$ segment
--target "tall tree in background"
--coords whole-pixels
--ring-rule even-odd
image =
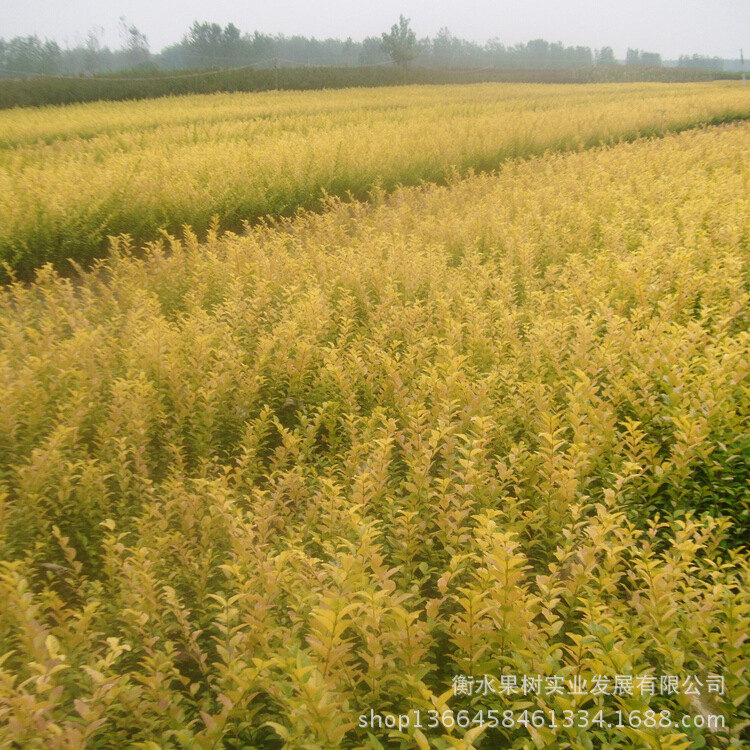
[[[648,52],[641,52],[641,58],[640,62],[642,66],[653,67],[661,67],[663,63],[660,53]]]
[[[663,65],[661,55],[658,53],[647,52],[636,49],[632,49],[628,48],[626,56],[626,64],[631,65],[645,67],[659,67]]]
[[[603,66],[615,65],[616,61],[613,50],[610,46],[601,48],[596,54],[596,64]]]
[[[101,42],[104,32],[103,26],[95,26],[87,33],[86,44],[86,72],[93,74],[101,70],[101,62],[103,47]]]
[[[121,15],[119,23],[122,48],[125,53],[129,68],[136,68],[145,66],[149,62],[150,56],[150,52],[147,37],[134,25],[128,23],[124,16]]]
[[[639,49],[628,48],[626,55],[626,65],[632,65],[637,66],[641,65],[641,54]]]
[[[409,20],[402,15],[400,15],[399,23],[393,25],[389,34],[383,33],[382,36],[381,49],[389,55],[394,63],[406,69],[409,62],[415,59],[418,55],[418,46],[415,32],[409,28]]]

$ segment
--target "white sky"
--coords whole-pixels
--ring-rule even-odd
[[[243,33],[257,31],[274,34],[361,39],[388,31],[401,13],[410,19],[418,37],[433,36],[445,25],[455,36],[483,43],[493,37],[508,45],[537,38],[594,48],[612,46],[617,58],[624,58],[628,47],[661,53],[665,60],[692,53],[736,59],[742,46],[750,57],[750,0],[519,0],[370,0],[364,3],[351,0],[267,0],[260,2],[229,0],[161,0],[0,0],[0,39],[36,34],[41,38],[54,39],[64,46],[73,46],[84,41],[89,30],[96,26],[104,28],[103,42],[113,48],[122,46],[117,26],[122,15],[146,35],[153,53],[181,39],[194,20],[226,24],[232,21]]]

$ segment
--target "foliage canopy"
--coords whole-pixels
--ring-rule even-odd
[[[415,32],[409,26],[409,20],[400,14],[399,23],[392,26],[390,33],[383,33],[382,38],[381,49],[389,55],[394,63],[404,68],[408,67],[408,63],[415,59],[419,53],[417,41]]]

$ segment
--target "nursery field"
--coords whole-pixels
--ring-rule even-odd
[[[364,198],[373,190],[447,180],[455,174],[496,169],[505,159],[607,143],[750,116],[750,96],[736,81],[681,84],[594,84],[590,85],[484,84],[461,86],[420,86],[312,92],[272,92],[164,98],[148,101],[18,109],[0,112],[0,273],[8,280],[8,268],[27,280],[47,260],[69,273],[68,257],[83,264],[106,253],[108,235],[130,234],[138,243],[158,238],[161,227],[175,234],[186,223],[202,236],[216,215],[222,228],[235,230],[266,215],[290,215],[300,208],[319,209],[325,195]]]
[[[3,251],[19,268],[33,230],[9,206],[38,200],[37,220],[72,238],[97,196],[121,212],[115,232],[128,229],[128,211],[154,209],[152,229],[167,219],[165,200],[203,230],[184,229],[143,245],[125,236],[113,238],[108,256],[71,279],[44,264],[31,282],[7,283],[0,297],[0,748],[186,750],[413,750],[746,748],[750,741],[750,122],[685,128],[750,109],[738,86],[638,87],[638,107],[611,88],[469,87],[452,93],[394,90],[389,109],[361,92],[196,99],[196,111],[158,101],[1,114],[18,118],[18,129],[4,128]],[[307,202],[327,190],[318,210],[226,230],[209,215],[257,199],[257,213]],[[254,103],[269,116],[240,114]],[[50,195],[34,192],[46,173]],[[215,180],[201,194],[197,174]],[[332,196],[350,189],[368,200]]]

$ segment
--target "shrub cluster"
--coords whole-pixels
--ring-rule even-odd
[[[743,124],[507,163],[499,173],[374,195],[369,204],[330,199],[324,212],[249,228],[243,237],[211,228],[204,243],[187,230],[135,252],[126,236],[113,241],[110,259],[72,281],[43,266],[32,285],[11,284],[0,302],[0,746],[30,748],[311,748],[671,748],[747,746],[750,662],[750,562],[748,552],[750,205],[750,128]],[[562,692],[454,695],[454,685],[532,675],[560,680],[676,677],[703,690],[584,695]],[[426,725],[427,715],[488,710],[556,713],[557,726]],[[423,717],[423,726],[361,726],[371,713]],[[648,711],[696,718],[691,727],[652,725]],[[601,712],[602,723],[564,723],[565,712]],[[709,716],[724,716],[724,729],[705,729]]]
[[[0,108],[58,105],[84,102],[136,100],[160,97],[223,92],[257,92],[275,90],[314,90],[401,85],[435,85],[489,82],[545,83],[638,82],[693,82],[738,78],[739,74],[689,68],[638,68],[630,66],[595,66],[565,69],[521,69],[493,68],[458,70],[427,68],[411,68],[406,71],[390,66],[340,67],[327,66],[314,67],[244,68],[229,70],[215,69],[153,72],[133,71],[117,74],[71,77],[53,77],[0,80]]]
[[[63,273],[71,270],[68,258],[81,265],[105,254],[109,236],[128,232],[137,244],[156,239],[161,228],[175,235],[185,223],[203,237],[214,214],[220,216],[222,229],[240,230],[244,221],[256,221],[261,217],[290,215],[300,208],[319,209],[324,195],[363,198],[376,186],[389,191],[398,185],[445,181],[456,174],[496,169],[505,159],[576,149],[750,116],[750,101],[742,88],[730,83],[667,85],[660,84],[557,86],[502,84],[382,89],[375,99],[372,89],[304,93],[228,94],[133,103],[104,103],[64,108],[0,112],[0,261],[27,281],[41,264],[52,261]]]

